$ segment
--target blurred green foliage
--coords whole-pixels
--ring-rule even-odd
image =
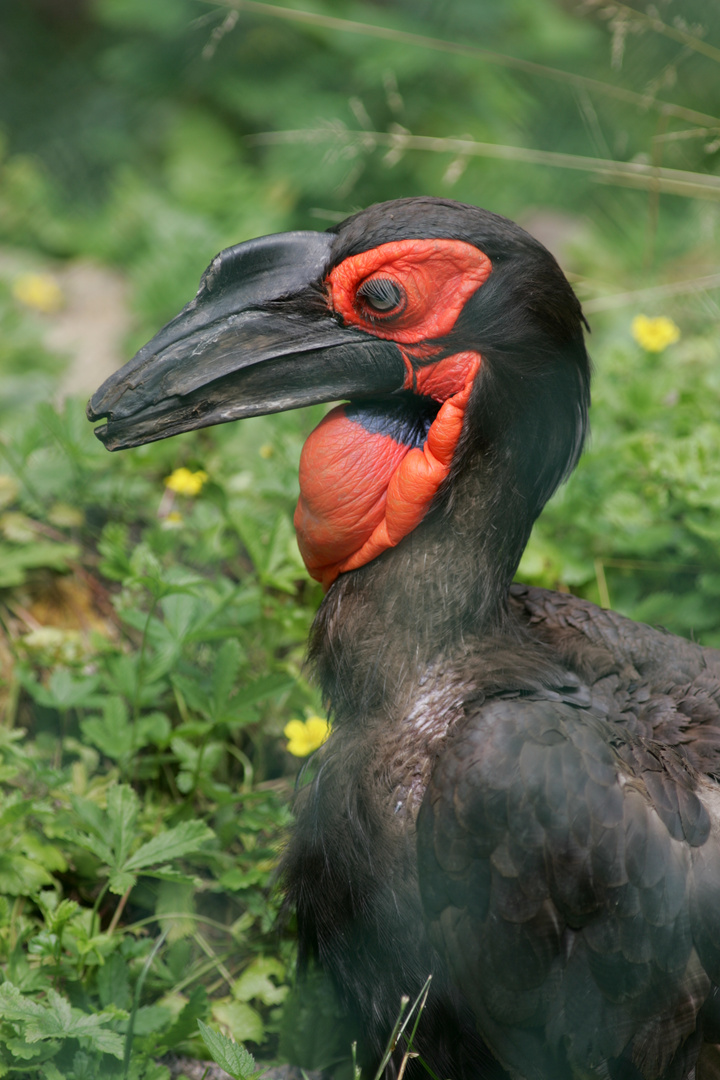
[[[549,505],[533,533],[519,577],[566,589],[720,646],[720,416],[716,294],[700,285],[634,295],[634,291],[718,272],[719,204],[598,183],[589,173],[383,146],[370,133],[430,135],[642,162],[716,176],[720,154],[720,83],[712,51],[720,41],[720,8],[700,0],[667,0],[658,7],[669,36],[620,6],[533,0],[399,0],[313,3],[313,12],[487,49],[583,76],[568,81],[494,61],[278,17],[249,6],[238,13],[193,0],[28,0],[0,7],[0,888],[0,1074],[70,1080],[100,1075],[166,1080],[165,1051],[204,1055],[197,1020],[311,1067],[347,1060],[347,1040],[338,1008],[322,982],[292,992],[292,925],[277,930],[279,900],[271,884],[296,768],[281,737],[287,719],[312,715],[319,703],[303,674],[304,642],[321,593],[304,572],[291,529],[300,446],[323,410],[260,418],[109,457],[92,435],[79,401],[51,407],[64,365],[47,340],[55,316],[18,299],[17,269],[58,271],[82,257],[113,266],[129,280],[133,320],[128,355],[186,302],[215,252],[249,237],[287,228],[323,228],[372,201],[422,193],[456,197],[537,226],[558,250],[591,314],[595,379],[592,443],[573,477]],[[683,337],[661,354],[646,353],[629,337],[630,318],[638,312],[672,314]],[[179,466],[208,473],[208,482],[195,497],[170,494],[163,481]],[[641,94],[642,107],[582,82],[587,77]],[[315,143],[263,141],[263,132],[315,131]],[[710,116],[703,123],[657,109],[660,99]],[[203,1028],[218,1054],[230,1053],[227,1042]]]

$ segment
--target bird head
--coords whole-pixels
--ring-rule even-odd
[[[523,538],[545,501],[576,463],[585,433],[589,392],[589,362],[584,345],[581,308],[553,255],[517,225],[488,211],[438,198],[409,198],[371,206],[324,233],[290,232],[253,240],[222,251],[204,272],[196,297],[94,395],[87,409],[90,420],[107,419],[95,432],[110,451],[135,446],[196,428],[319,403],[347,401],[330,412],[306,442],[300,468],[301,494],[295,519],[301,551],[311,573],[327,587],[342,573],[361,567],[398,545],[432,515],[452,514],[462,477],[483,472],[496,493],[514,491],[524,504]]]

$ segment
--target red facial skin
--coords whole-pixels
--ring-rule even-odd
[[[343,406],[333,409],[309,437],[302,451],[300,467],[300,496],[294,518],[300,550],[310,574],[327,589],[340,573],[362,566],[407,535],[419,524],[450,467],[463,424],[464,412],[482,360],[477,352],[463,352],[418,368],[411,361],[430,358],[436,350],[431,342],[448,334],[470,295],[486,281],[493,267],[488,257],[472,245],[457,240],[409,240],[390,243],[349,258],[332,270],[327,280],[331,308],[347,323],[399,344],[408,368],[404,388],[442,403],[422,448],[405,446],[386,434],[368,432],[361,423],[347,417]],[[400,286],[403,298],[395,311],[375,312],[357,290],[371,278],[388,279]]]
[[[357,326],[379,337],[405,344],[421,343],[445,336],[451,330],[467,300],[487,279],[492,269],[489,258],[472,245],[460,240],[411,240],[391,242],[347,259],[332,270],[328,278],[332,307],[347,324]],[[407,302],[401,314],[389,313],[382,315],[375,312],[357,295],[359,287],[371,278],[389,278],[401,285],[407,297]]]

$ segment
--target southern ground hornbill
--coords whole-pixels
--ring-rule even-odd
[[[283,881],[297,911],[303,956],[315,954],[360,1020],[368,1062],[378,1056],[404,993],[413,995],[432,972],[432,989],[416,1046],[440,1080],[508,1076],[530,1080],[707,1080],[720,1074],[720,796],[720,653],[632,622],[574,597],[510,584],[534,520],[579,456],[586,427],[590,377],[579,304],[553,257],[520,227],[491,213],[442,199],[414,198],[373,206],[325,233],[295,232],[253,240],[222,252],[205,272],[196,298],[93,397],[88,413],[107,448],[119,449],[233,419],[342,399],[307,440],[301,460],[296,529],[307,568],[328,590],[312,630],[310,654],[335,725],[297,802],[297,823],[284,858]],[[426,1075],[414,1060],[408,1074]]]

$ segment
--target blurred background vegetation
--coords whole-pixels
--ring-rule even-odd
[[[187,301],[208,261],[223,247],[273,230],[324,228],[373,201],[429,192],[476,204],[521,221],[556,253],[586,306],[596,371],[592,442],[577,471],[539,521],[518,576],[573,592],[720,647],[720,373],[717,324],[720,281],[720,4],[715,0],[663,0],[648,10],[597,0],[403,0],[213,4],[198,0],[26,0],[0,7],[0,963],[0,1075],[76,1080],[98,1075],[163,1080],[177,1071],[171,1054],[202,1055],[197,1019],[258,1048],[261,1056],[332,1069],[347,1060],[350,1037],[325,989],[293,991],[293,920],[281,917],[272,878],[299,759],[290,753],[311,750],[319,703],[302,670],[305,637],[321,595],[298,560],[291,523],[299,448],[322,409],[258,419],[109,457],[93,438],[82,399]],[[672,317],[681,337],[656,352],[632,338],[630,321],[639,315]],[[290,745],[282,729],[298,720]]]

